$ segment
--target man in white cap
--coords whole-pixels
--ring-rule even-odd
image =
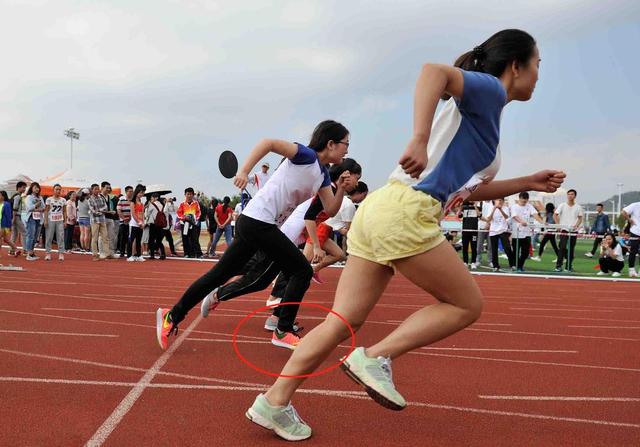
[[[268,171],[270,167],[268,162],[264,162],[261,166],[261,171],[254,173],[250,179],[250,183],[252,183],[259,191],[264,186],[269,179],[270,175]]]

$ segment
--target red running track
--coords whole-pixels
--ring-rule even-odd
[[[245,366],[235,355],[230,340],[234,328],[244,315],[264,304],[266,292],[236,299],[222,305],[205,321],[194,311],[181,326],[181,345],[163,355],[155,340],[155,309],[173,304],[193,279],[213,265],[209,263],[170,260],[141,263],[118,261],[92,262],[88,256],[70,255],[64,263],[17,261],[27,272],[0,272],[0,382],[2,445],[82,445],[93,439],[96,445],[123,446],[156,445],[281,445],[284,441],[246,420],[244,413],[258,392],[273,380]],[[394,362],[394,383],[412,404],[402,412],[390,412],[372,401],[338,370],[308,381],[293,402],[315,433],[304,445],[405,445],[526,446],[591,445],[640,446],[640,284],[484,276],[476,277],[487,299],[482,318],[473,326],[433,346],[408,354]],[[374,343],[417,308],[435,300],[397,276],[357,337],[357,345]],[[242,327],[239,347],[244,355],[260,367],[279,372],[290,352],[270,345],[260,316]],[[312,286],[305,301],[330,306],[340,269],[324,271],[325,284]],[[324,317],[317,309],[303,308],[299,320],[309,329]],[[337,348],[334,360],[347,350]]]

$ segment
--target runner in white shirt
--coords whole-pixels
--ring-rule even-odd
[[[490,223],[489,233],[492,249],[492,253],[491,257],[492,261],[493,271],[499,272],[500,268],[498,255],[499,249],[499,241],[500,241],[509,261],[510,268],[514,270],[515,266],[514,258],[509,241],[509,226],[508,222],[510,217],[510,212],[509,207],[505,205],[503,197],[495,200],[492,208],[488,215],[481,218],[484,221]]]
[[[639,250],[640,242],[640,202],[635,202],[624,208],[622,214],[625,219],[629,221],[630,227],[630,234],[631,238],[629,241],[629,247],[630,247],[628,263],[629,269],[629,277],[638,277],[638,274],[635,269],[635,261]]]
[[[526,260],[529,256],[529,252],[531,245],[531,239],[533,235],[533,225],[535,220],[542,224],[542,219],[534,206],[529,203],[529,196],[528,192],[520,192],[517,203],[511,206],[510,210],[512,230],[512,250],[517,263],[517,272],[523,272]]]
[[[44,224],[46,231],[46,238],[45,245],[46,251],[45,260],[51,260],[51,252],[52,242],[55,234],[58,250],[58,260],[64,261],[65,248],[64,239],[64,227],[66,219],[66,200],[61,195],[62,188],[60,184],[55,184],[53,188],[54,195],[46,199],[44,217]]]
[[[241,271],[247,262],[260,250],[291,277],[283,301],[295,303],[301,300],[309,286],[313,272],[310,265],[299,250],[279,229],[296,207],[317,193],[320,197],[329,215],[335,215],[341,206],[345,180],[339,179],[336,195],[332,192],[327,164],[341,162],[349,148],[349,132],[343,125],[334,121],[324,121],[316,127],[308,147],[301,144],[278,140],[263,140],[254,148],[234,179],[235,186],[243,190],[248,182],[248,174],[258,161],[271,152],[278,154],[286,158],[273,175],[246,207],[236,224],[236,238],[215,266],[191,285],[172,309],[158,309],[156,317],[158,341],[162,349],[167,349],[169,336],[176,333],[178,325],[192,308],[206,298],[208,305],[201,309],[208,312],[214,309],[219,303],[215,290]],[[293,349],[299,343],[300,339],[293,327],[299,306],[289,305],[281,308],[278,328],[273,332],[272,344]]]
[[[574,189],[570,189],[567,193],[567,202],[562,204],[557,207],[554,213],[554,217],[555,223],[561,226],[561,231],[559,247],[559,254],[556,263],[555,272],[561,272],[567,249],[567,242],[569,242],[569,249],[567,257],[567,271],[573,272],[572,264],[575,254],[575,247],[577,239],[577,232],[582,225],[584,213],[582,207],[574,201],[578,193]]]

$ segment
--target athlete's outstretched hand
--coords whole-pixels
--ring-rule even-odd
[[[562,171],[552,170],[543,170],[531,175],[531,181],[529,189],[539,191],[553,193],[561,186],[567,174]]]
[[[234,185],[237,187],[242,190],[247,186],[248,182],[248,174],[243,172],[238,172],[235,177],[234,180]]]
[[[418,142],[414,139],[412,139],[405,150],[399,161],[399,163],[402,167],[405,173],[409,175],[413,178],[418,178],[419,176],[426,167],[428,159],[427,158],[427,153],[426,146]]]

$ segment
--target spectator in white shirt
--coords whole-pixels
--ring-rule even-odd
[[[629,242],[629,248],[630,246],[628,263],[629,269],[629,277],[638,277],[638,274],[635,269],[635,261],[639,250],[640,242],[640,202],[635,202],[626,207],[622,211],[622,215],[629,223],[630,228],[629,233],[630,237]]]
[[[477,251],[476,265],[479,266],[482,264],[482,257],[484,250],[484,245],[486,241],[488,261],[491,259],[491,244],[489,236],[489,223],[480,218],[478,222]],[[485,217],[489,215],[493,207],[492,201],[482,201],[481,208],[481,217]]]
[[[624,258],[621,245],[616,240],[613,234],[609,233],[605,235],[605,236],[600,246],[600,257],[599,259],[600,271],[597,276],[602,276],[607,274],[611,271],[613,277],[619,277],[624,266]]]
[[[260,190],[266,183],[269,179],[271,175],[268,173],[269,167],[270,169],[269,163],[266,162],[261,165],[261,171],[255,173],[250,177],[249,182],[255,186],[257,190]]]
[[[505,206],[503,198],[495,200],[492,208],[488,215],[481,218],[484,221],[490,223],[489,232],[492,249],[492,264],[494,272],[500,272],[500,267],[498,257],[498,243],[500,241],[508,258],[511,269],[515,268],[514,256],[509,242],[508,223],[510,216],[509,206]]]
[[[561,272],[564,259],[566,254],[567,264],[567,270],[571,272],[573,271],[572,263],[575,255],[575,247],[577,239],[577,233],[582,224],[584,215],[582,207],[575,201],[577,193],[574,189],[570,189],[567,193],[567,202],[559,205],[554,212],[554,217],[555,223],[561,225],[561,231],[559,249],[559,254],[556,263],[555,272]],[[568,254],[567,251],[567,242],[569,242]]]
[[[532,223],[535,220],[542,224],[542,219],[539,215],[538,211],[529,203],[529,196],[528,192],[520,192],[517,203],[511,206],[510,210],[512,218],[512,247],[515,259],[517,260],[517,272],[524,272],[524,265],[526,260],[529,256],[529,252],[531,245],[531,240],[533,233]]]

